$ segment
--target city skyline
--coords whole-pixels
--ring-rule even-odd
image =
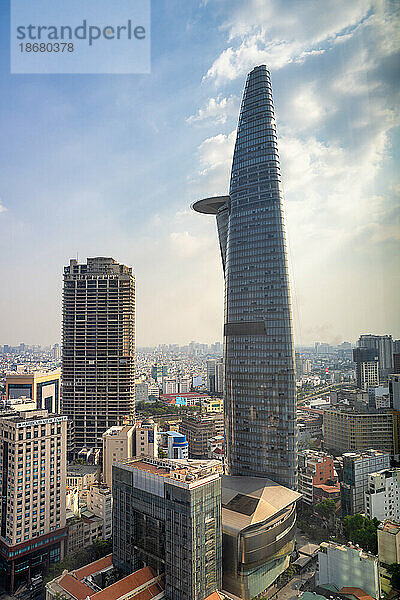
[[[273,76],[286,209],[296,346],[309,345],[318,340],[329,342],[355,341],[362,332],[400,336],[400,323],[396,303],[399,282],[394,275],[399,256],[398,197],[400,182],[395,167],[398,150],[398,81],[395,75],[398,48],[393,33],[398,19],[390,2],[326,2],[323,7],[272,2],[248,2],[245,11],[240,3],[185,2],[159,2],[153,13],[153,74],[142,76],[29,76],[21,77],[8,75],[8,8],[2,6],[2,95],[0,121],[3,128],[3,163],[1,168],[0,263],[6,284],[0,297],[1,329],[5,344],[59,342],[61,327],[61,272],[70,256],[111,256],[134,269],[137,282],[137,341],[139,346],[195,340],[211,342],[222,338],[222,277],[214,224],[190,214],[187,206],[197,198],[223,193],[229,175],[243,76],[255,64],[266,63]]]

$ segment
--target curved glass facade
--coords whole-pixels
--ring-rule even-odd
[[[193,206],[195,210],[216,215],[225,279],[225,323],[224,336],[226,438],[228,474],[267,477],[292,489],[296,489],[296,409],[294,357],[290,301],[279,161],[270,75],[264,64],[253,69],[247,77],[241,108],[232,168],[229,197],[219,196],[214,204],[210,199],[200,201]]]

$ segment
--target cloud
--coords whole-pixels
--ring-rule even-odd
[[[198,152],[200,165],[200,169],[193,182],[199,188],[196,193],[196,197],[217,195],[226,192],[228,188],[231,165],[236,137],[236,130],[226,135],[221,133],[217,135],[205,139],[198,148]]]
[[[238,114],[239,99],[235,96],[223,97],[219,94],[216,98],[212,97],[210,98],[204,108],[200,108],[195,115],[187,117],[186,122],[190,124],[205,124],[203,123],[211,124],[224,124],[228,118]]]
[[[370,0],[359,0],[355,3],[344,0],[325,0],[323,10],[316,10],[315,2],[308,0],[301,2],[272,0],[267,3],[261,0],[251,0],[245,4],[236,2],[233,7],[231,18],[224,23],[222,29],[226,31],[229,45],[215,60],[205,75],[205,80],[214,80],[217,85],[241,76],[257,64],[266,63],[270,69],[277,70],[292,62],[302,63],[309,57],[322,54],[328,50],[335,41],[345,34],[348,39],[358,28],[367,24],[373,4]]]
[[[172,232],[170,235],[170,241],[173,251],[178,257],[186,259],[190,258],[191,259],[195,256],[197,256],[203,252],[206,248],[213,247],[213,243],[210,238],[195,236],[186,231],[182,232]]]

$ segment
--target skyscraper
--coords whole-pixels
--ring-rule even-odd
[[[131,268],[118,263],[113,258],[87,258],[87,264],[79,264],[73,259],[64,271],[62,376],[62,401],[63,411],[73,422],[73,438],[69,448],[73,454],[84,448],[102,447],[102,435],[110,427],[134,419],[134,337],[135,283]]]
[[[216,215],[220,246],[225,279],[225,316],[224,335],[225,381],[224,390],[228,471],[232,475],[267,477],[291,488],[296,488],[296,414],[294,353],[279,161],[271,83],[268,69],[263,65],[253,69],[247,77],[240,114],[232,168],[229,196],[221,196],[197,201],[193,207],[197,212]]]

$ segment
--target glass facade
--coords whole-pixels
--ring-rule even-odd
[[[129,574],[147,564],[160,573],[164,573],[165,581],[165,597],[169,600],[180,600],[187,598],[193,600],[203,600],[220,587],[222,575],[221,485],[220,477],[193,487],[161,482],[160,487],[151,485],[139,487],[134,484],[132,473],[121,465],[113,466],[113,561],[115,566]]]
[[[233,161],[229,196],[201,200],[193,206],[199,212],[216,215],[225,280],[225,320],[224,333],[226,446],[228,472],[232,475],[267,477],[287,487],[296,489],[296,415],[294,353],[279,161],[272,92],[269,73],[264,65],[254,68],[247,78],[242,102]]]

